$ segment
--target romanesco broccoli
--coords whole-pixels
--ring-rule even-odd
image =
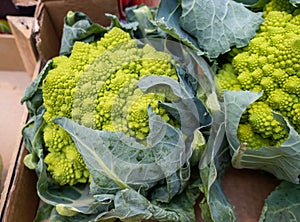
[[[288,134],[286,127],[274,118],[273,111],[277,112],[284,116],[300,134],[299,114],[300,71],[300,14],[298,10],[286,0],[272,0],[264,7],[264,21],[254,38],[249,43],[246,47],[235,51],[228,64],[224,64],[215,77],[215,81],[219,89],[221,95],[223,90],[246,90],[258,92],[263,91],[263,96],[249,108],[246,110],[241,119],[239,131],[239,138],[241,143],[247,143],[249,148],[258,148],[258,146],[264,144],[277,145],[283,142],[287,138]],[[270,141],[266,143],[266,138]]]
[[[80,42],[75,42],[72,52],[69,57],[61,56],[53,58],[53,67],[48,73],[42,86],[44,103],[46,110],[44,117],[46,123],[44,129],[44,141],[48,152],[45,158],[45,162],[52,177],[59,185],[85,183],[89,181],[90,175],[81,156],[77,150],[70,136],[62,129],[50,121],[54,118],[60,116],[71,118],[81,124],[94,129],[125,132],[128,136],[133,136],[142,141],[149,134],[148,111],[150,105],[152,110],[170,124],[175,124],[173,119],[169,117],[165,109],[159,106],[159,101],[168,101],[170,97],[169,92],[164,91],[144,93],[135,85],[142,77],[150,75],[163,75],[177,80],[176,70],[173,66],[171,57],[166,53],[157,51],[149,45],[142,47],[138,46],[135,40],[131,39],[130,35],[118,28],[113,28],[101,38],[98,42],[91,44]]]

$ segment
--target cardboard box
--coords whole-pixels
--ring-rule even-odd
[[[38,53],[42,63],[53,57],[58,55],[63,24],[63,18],[69,10],[85,12],[93,21],[98,22],[103,25],[108,25],[108,21],[105,20],[104,13],[108,12],[112,14],[118,15],[117,1],[105,0],[88,0],[79,4],[77,0],[43,0],[38,3],[35,16],[34,33]],[[10,166],[10,177],[6,182],[5,198],[1,199],[2,208],[1,209],[1,220],[7,222],[32,222],[40,202],[36,192],[36,179],[35,172],[26,168],[23,163],[23,159],[27,152],[22,141],[19,134],[17,140],[18,145]],[[264,200],[275,187],[278,183],[277,179],[268,174],[252,170],[239,170],[229,169],[226,173],[223,182],[223,186],[225,193],[231,202],[235,207],[237,215],[239,221],[253,222],[258,221],[264,201]],[[200,208],[196,206],[195,211],[198,222],[202,221]],[[35,66],[34,77],[41,68],[40,64]],[[20,127],[27,117],[23,116],[21,122],[17,125]],[[30,54],[34,52],[33,48]],[[19,47],[25,46],[20,44]],[[28,66],[28,70],[32,66]]]
[[[91,20],[100,24],[106,26],[110,24],[110,20],[106,18],[105,13],[113,14],[119,17],[118,0],[85,0],[84,2],[80,2],[80,4],[78,0],[41,0],[37,6],[35,15],[36,21],[35,28],[37,47],[41,60],[46,61],[53,57],[58,55],[60,47],[64,21],[64,17],[65,17],[68,11],[79,11],[84,13],[89,16]]]
[[[118,6],[117,1],[105,0],[87,0],[83,3],[78,4],[78,0],[46,0],[39,2],[35,17],[23,17],[7,16],[13,35],[8,34],[0,35],[0,106],[4,107],[5,113],[2,112],[1,119],[1,129],[0,133],[1,143],[0,151],[3,156],[4,169],[2,174],[0,212],[0,221],[7,222],[31,222],[35,219],[36,212],[40,204],[36,189],[37,179],[35,171],[27,169],[23,163],[23,159],[28,152],[22,140],[21,131],[28,118],[28,113],[25,106],[21,106],[20,101],[25,89],[38,74],[46,60],[58,55],[63,25],[63,19],[68,10],[85,12],[92,20],[100,23],[105,26],[110,24],[103,13],[110,13],[118,16]]]
[[[0,149],[3,160],[3,166],[1,186],[1,199],[0,203],[1,221],[32,221],[36,210],[34,207],[38,200],[35,189],[36,177],[34,172],[24,168],[22,163],[25,150],[22,141],[21,130],[27,120],[27,111],[26,107],[21,105],[20,101],[25,89],[31,82],[37,67],[39,66],[33,50],[30,37],[28,37],[29,30],[32,30],[34,19],[29,17],[9,17],[9,23],[13,33],[0,35],[0,98],[1,114],[0,118],[1,124],[0,133],[1,145]]]

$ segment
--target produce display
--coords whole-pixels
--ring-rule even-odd
[[[91,21],[88,16],[80,12],[68,12],[65,18],[60,55],[49,60],[40,73],[27,88],[21,102],[25,103],[31,117],[22,132],[28,153],[24,160],[25,165],[38,175],[37,192],[43,203],[36,216],[36,221],[119,221],[197,221],[193,206],[200,205],[202,219],[206,221],[237,221],[235,209],[223,192],[221,184],[224,170],[228,167],[255,169],[269,173],[282,182],[267,198],[259,221],[279,221],[300,220],[299,210],[300,138],[300,87],[300,17],[299,0],[290,0],[188,1],[162,0],[157,8],[143,5],[133,6],[126,9],[126,21],[120,20],[114,15],[106,14],[111,20],[110,27],[104,27]]]

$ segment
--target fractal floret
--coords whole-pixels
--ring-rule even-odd
[[[292,6],[288,0],[272,0],[264,7],[264,21],[254,38],[249,43],[246,47],[235,51],[238,51],[231,59],[230,63],[224,65],[218,72],[215,79],[221,95],[224,90],[236,91],[241,90],[256,92],[263,92],[262,96],[252,107],[245,111],[239,131],[239,138],[241,142],[247,142],[249,148],[258,148],[256,144],[250,144],[256,138],[263,138],[263,145],[269,139],[268,145],[277,145],[282,142],[287,138],[288,134],[286,127],[275,118],[273,113],[277,112],[285,117],[300,134],[299,116],[300,68],[300,15],[299,10]],[[248,113],[255,108],[256,112]],[[249,135],[254,135],[250,140]]]
[[[42,87],[44,104],[46,111],[44,115],[45,124],[44,131],[44,139],[47,150],[45,161],[48,170],[55,181],[61,185],[81,183],[87,183],[91,178],[87,169],[69,134],[51,122],[54,117],[67,117],[87,127],[100,130],[108,130],[114,132],[123,132],[141,141],[149,134],[148,111],[149,107],[166,121],[171,124],[176,124],[174,120],[169,116],[165,109],[159,106],[159,102],[170,101],[170,93],[163,90],[146,93],[137,87],[138,81],[145,76],[156,75],[165,76],[177,80],[177,73],[169,54],[157,51],[151,45],[138,46],[135,40],[131,39],[129,34],[118,28],[113,28],[98,41],[92,44],[80,42],[75,42],[72,52],[70,56],[61,56],[53,58],[52,68],[45,79]]]

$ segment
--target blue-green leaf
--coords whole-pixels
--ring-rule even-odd
[[[224,114],[221,110],[213,112],[213,116],[214,121],[210,130],[210,134],[205,151],[199,164],[200,173],[200,177],[202,181],[201,191],[204,193],[204,197],[201,202],[200,206],[202,210],[202,216],[205,221],[236,221],[237,219],[235,215],[234,207],[230,204],[222,189],[221,185],[221,181],[220,169],[224,168],[223,164],[229,161],[222,161],[222,159],[226,159],[226,151],[227,143],[225,137],[225,123]]]
[[[97,40],[107,32],[107,29],[96,23],[93,23],[88,16],[81,12],[75,12],[69,11],[66,16],[65,15],[64,22],[63,33],[61,41],[61,46],[59,54],[62,55],[70,55],[73,47],[74,43],[79,40],[85,42],[92,42]]]
[[[39,108],[43,105],[42,90],[42,86],[41,88],[44,79],[45,79],[48,74],[49,70],[53,69],[52,63],[53,65],[53,60],[49,60],[45,65],[38,75],[31,83],[26,89],[22,98],[21,99],[21,104],[25,103],[30,115],[37,115]]]
[[[67,210],[68,210],[84,214],[93,214],[102,212],[108,210],[110,206],[111,202],[108,201],[104,202],[97,202],[95,198],[89,193],[89,184],[80,184],[73,186],[60,186],[54,183],[48,176],[46,169],[46,165],[41,161],[37,164],[41,164],[40,168],[42,168],[41,173],[38,180],[37,187],[38,194],[42,201],[43,201],[47,204],[54,206],[58,206],[59,205]]]
[[[263,208],[261,217],[260,218],[260,222],[264,222],[285,221],[293,221],[295,222],[300,221],[300,185],[287,182],[283,181],[269,196],[266,200]]]
[[[152,124],[155,124],[155,133],[160,132],[159,139],[152,136],[151,131],[148,137],[153,138],[148,140],[152,147],[149,148],[137,142],[134,138],[128,137],[123,133],[119,132],[101,131],[88,128],[78,124],[73,121],[63,117],[57,118],[53,121],[62,127],[71,135],[89,170],[95,182],[97,182],[100,175],[105,175],[116,183],[121,189],[128,188],[132,185],[142,186],[162,179],[176,172],[185,162],[185,145],[182,133],[177,129],[162,121],[160,117],[152,113],[154,119],[150,121],[150,131]]]
[[[154,24],[174,38],[182,42],[191,48],[195,49],[198,53],[200,55],[204,53],[198,48],[197,47],[197,43],[196,39],[184,30],[182,28],[180,25],[180,21],[179,20],[182,13],[182,9],[180,4],[179,1],[175,0],[162,0],[160,3],[157,14],[156,18],[157,19],[153,21]]]
[[[238,47],[243,47],[247,45],[252,37],[255,35],[260,25],[263,21],[262,17],[262,13],[255,13],[246,8],[244,5],[231,0],[222,1],[218,0],[182,0],[181,4],[182,8],[182,14],[180,18],[180,27],[196,39],[199,47],[208,53],[210,58],[217,58],[219,55],[229,51],[234,46]]]

